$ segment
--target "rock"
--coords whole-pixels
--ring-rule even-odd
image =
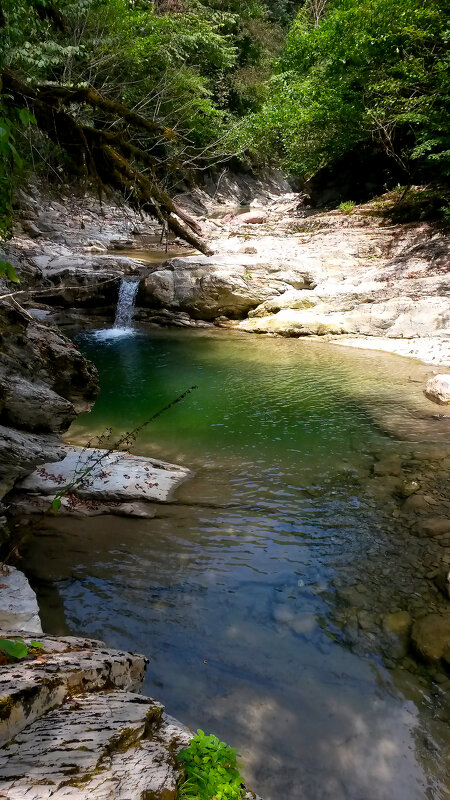
[[[383,621],[383,627],[385,631],[397,635],[402,635],[408,632],[412,624],[412,619],[410,615],[407,611],[397,611],[384,616]]]
[[[139,456],[133,456],[123,452],[98,449],[64,446],[65,457],[55,468],[50,464],[45,464],[19,483],[17,488],[22,491],[44,495],[51,499],[61,487],[74,481],[76,476],[80,476],[80,480],[71,491],[80,498],[93,500],[128,502],[136,500],[167,502],[177,487],[193,475],[189,469],[158,460]],[[84,474],[85,469],[90,471]]]
[[[42,232],[30,219],[24,219],[21,224],[24,231],[29,236],[33,239],[38,238],[42,236]]]
[[[450,600],[450,571],[448,567],[440,570],[436,576],[434,577],[434,581],[436,585],[446,598]]]
[[[400,489],[399,493],[402,498],[407,498],[419,491],[421,485],[417,481],[413,480],[411,481],[404,481]]]
[[[450,533],[450,518],[442,517],[430,517],[421,520],[416,524],[420,533],[423,533],[430,537],[439,536]]]
[[[38,637],[43,646],[39,651],[39,659],[24,660],[13,666],[0,667],[0,742],[6,742],[49,710],[63,703],[69,695],[114,688],[138,690],[144,675],[147,659],[143,656],[107,648],[102,642],[74,637],[55,638],[44,635]],[[18,632],[1,631],[3,638],[13,638]],[[35,638],[22,632],[21,637],[27,645]]]
[[[0,499],[12,489],[16,480],[31,472],[37,465],[46,462],[55,462],[63,458],[65,453],[56,435],[34,434],[21,431],[0,425]]]
[[[136,693],[111,691],[90,694],[70,700],[62,707],[50,712],[18,735],[0,755],[0,791],[11,800],[48,800],[104,800],[110,798],[133,800],[177,800],[177,767],[174,755],[190,742],[191,735],[185,728],[165,714],[162,704]]]
[[[411,633],[412,642],[416,651],[425,661],[433,663],[439,662],[450,645],[450,612],[442,615],[434,613],[426,616],[416,621],[413,625]]]
[[[450,404],[450,374],[439,374],[428,380],[424,392],[427,398],[440,405]]]
[[[287,268],[285,264],[275,267],[262,261],[259,257],[248,255],[224,255],[222,256],[173,258],[146,277],[141,285],[137,300],[138,305],[188,312],[192,318],[210,320],[223,316],[240,318],[269,297],[273,297],[293,288],[310,288],[314,280],[306,270]]]
[[[20,376],[11,376],[8,380],[0,374],[0,420],[6,424],[23,427],[31,431],[47,431],[54,432],[63,431],[67,429],[75,416],[75,411],[72,403],[60,396],[41,381],[34,382]]]
[[[267,213],[263,211],[254,210],[241,214],[234,218],[234,221],[240,224],[256,224],[263,223],[267,221],[268,217]]]
[[[14,567],[5,565],[0,572],[0,630],[26,631],[33,634],[41,634],[42,630],[36,596],[35,592],[31,588],[25,575]]]
[[[429,511],[429,504],[425,498],[426,497],[422,494],[415,493],[409,496],[408,496],[403,505],[403,510],[408,512],[417,513],[425,513]]]

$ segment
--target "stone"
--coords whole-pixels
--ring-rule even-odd
[[[412,626],[411,637],[414,648],[420,657],[424,660],[431,663],[436,663],[440,661],[446,651],[450,646],[450,613],[442,614],[432,613],[416,621]]]
[[[447,599],[450,599],[450,571],[447,565],[445,569],[440,569],[437,575],[435,575],[434,580],[435,584]]]
[[[0,668],[0,742],[8,741],[22,730],[51,709],[64,703],[67,697],[81,692],[98,691],[112,688],[136,690],[140,687],[148,660],[143,656],[107,648],[102,642],[74,637],[55,638],[44,635],[38,638],[43,647],[39,652],[40,656]],[[28,646],[35,637],[28,633],[2,631],[3,638],[13,638],[19,634]]]
[[[450,374],[438,374],[428,380],[424,392],[427,398],[438,404],[445,405],[450,404]]]
[[[4,565],[0,572],[0,627],[2,631],[6,630],[25,631],[39,635],[42,631],[36,595],[29,584],[25,575],[13,566]]]
[[[395,476],[400,476],[402,473],[402,467],[400,459],[396,455],[391,457],[387,457],[375,463],[373,467],[373,472],[375,476],[386,476],[390,475]]]
[[[268,217],[267,213],[263,211],[254,210],[239,215],[232,220],[241,224],[258,224],[263,223],[267,221]]]
[[[0,374],[0,420],[14,427],[19,426],[31,431],[44,431],[55,432],[67,430],[75,416],[75,411],[71,402],[65,399],[52,390],[42,381],[35,382],[17,375],[10,376],[8,380]]]
[[[140,288],[137,301],[138,305],[157,308],[162,307],[171,311],[185,311],[195,319],[211,320],[221,316],[237,319],[244,317],[247,313],[267,299],[283,293],[292,288],[310,288],[314,282],[309,272],[299,268],[286,268],[286,264],[273,266],[254,255],[227,255],[208,257],[194,256],[181,258],[172,258],[145,278]]]
[[[17,479],[21,478],[34,470],[37,464],[41,464],[45,462],[55,462],[63,458],[65,453],[56,435],[35,434],[0,425],[0,499],[12,489]]]
[[[404,635],[408,632],[412,624],[412,620],[411,615],[405,610],[386,614],[383,619],[383,629],[387,632],[397,635]]]
[[[110,451],[102,449],[74,447],[66,445],[64,448],[65,456],[55,469],[52,464],[44,464],[20,482],[16,487],[21,491],[46,495],[50,500],[62,486],[73,483],[78,475],[79,479],[71,490],[74,494],[83,499],[99,500],[105,502],[111,501],[128,502],[136,500],[167,502],[177,487],[193,475],[189,469],[155,459],[131,455],[120,451]]]
[[[408,498],[420,490],[420,485],[417,481],[413,480],[411,481],[404,481],[401,486],[399,493],[402,498]]]
[[[174,755],[188,744],[192,736],[187,729],[164,713],[164,707],[153,699],[131,692],[99,692],[74,698],[36,721],[14,738],[0,754],[0,793],[12,800],[89,800],[121,799],[126,800],[177,800],[177,766]]]
[[[431,537],[444,535],[450,533],[450,518],[442,517],[429,517],[419,521],[417,525],[419,532]]]

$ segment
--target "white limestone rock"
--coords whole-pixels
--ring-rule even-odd
[[[450,404],[450,373],[448,374],[439,374],[429,379],[426,385],[424,392],[427,398],[434,402],[442,405],[446,405]]]
[[[177,487],[193,475],[189,469],[158,460],[139,456],[134,456],[123,452],[70,446],[64,446],[66,457],[55,466],[51,464],[44,464],[18,484],[19,490],[46,496],[51,500],[58,490],[76,481],[71,490],[77,497],[105,502],[114,501],[125,503],[133,501],[167,502]]]
[[[71,695],[114,688],[136,691],[141,685],[147,662],[144,656],[107,648],[102,642],[74,637],[57,638],[46,636],[38,636],[43,648],[38,650],[38,655],[14,664],[0,667],[0,743],[8,741],[51,709],[60,705]],[[4,638],[19,636],[29,645],[35,636],[14,631],[1,633]]]
[[[135,693],[114,691],[89,694],[71,699],[63,706],[50,712],[23,731],[0,752],[0,791],[11,800],[83,800],[140,800],[147,797],[153,800],[175,800],[177,793],[176,787],[177,769],[175,754],[188,744],[191,735],[183,726],[165,715],[163,706],[151,699]]]
[[[0,574],[0,631],[9,630],[24,631],[38,635],[42,633],[42,629],[36,595],[29,584],[25,575],[14,567],[5,565]]]

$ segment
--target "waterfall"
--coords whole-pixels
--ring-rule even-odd
[[[139,285],[139,280],[133,279],[128,279],[124,278],[121,282],[114,324],[114,328],[119,329],[125,329],[131,327],[135,299]]]

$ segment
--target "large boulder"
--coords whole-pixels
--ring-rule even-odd
[[[133,501],[162,502],[168,501],[177,487],[192,475],[189,469],[162,461],[145,457],[131,455],[125,452],[100,449],[64,446],[64,459],[56,465],[45,463],[16,486],[21,491],[47,497],[48,503],[63,486],[71,486],[66,502],[73,503],[73,495],[85,499],[104,502],[129,502]]]
[[[243,317],[251,310],[270,297],[281,295],[288,290],[312,288],[314,281],[309,272],[288,264],[276,265],[264,262],[256,256],[235,254],[222,256],[173,258],[145,278],[138,294],[138,304],[151,307],[160,307],[188,312],[194,319],[210,320],[220,316],[226,316],[238,319]]]
[[[436,403],[443,405],[450,404],[450,374],[438,374],[428,380],[424,392],[427,398]]]

